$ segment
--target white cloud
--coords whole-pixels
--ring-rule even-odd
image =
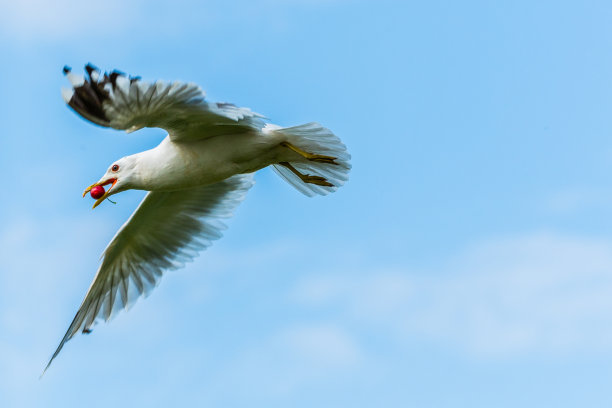
[[[336,326],[328,325],[304,325],[302,326],[292,327],[279,334],[277,341],[282,347],[287,348],[290,353],[318,365],[328,368],[337,368],[353,366],[359,362],[361,353],[353,338],[345,331]]]
[[[43,0],[22,0],[18,1],[2,1],[2,13],[0,13],[0,31],[8,32],[19,38],[27,38],[67,39],[73,36],[108,34],[121,27],[127,27],[135,15],[131,11],[133,6],[141,3],[132,1],[123,2],[118,0],[108,0],[103,3],[72,0],[47,1]]]
[[[335,326],[324,324],[301,324],[290,326],[274,332],[242,350],[219,371],[215,375],[208,387],[213,390],[228,389],[229,396],[234,393],[238,383],[242,393],[256,400],[261,399],[265,402],[282,400],[296,394],[297,390],[310,388],[314,384],[324,384],[332,386],[345,383],[352,372],[358,371],[363,367],[362,350],[351,335],[345,330]]]
[[[256,2],[243,2],[229,6],[222,1],[204,2],[185,0],[170,2],[145,2],[141,0],[107,0],[102,3],[73,0],[58,0],[54,1],[36,0],[4,1],[0,0],[1,11],[0,16],[0,31],[10,34],[12,39],[22,39],[67,40],[86,37],[98,37],[108,40],[109,36],[129,31],[131,36],[136,31],[154,36],[159,32],[170,34],[183,31],[185,27],[210,29],[225,24],[229,21],[241,21],[273,16],[284,15],[282,10],[319,7],[346,2],[346,0],[293,0],[289,1],[267,0]]]
[[[86,286],[93,276],[101,249],[95,247],[94,240],[78,240],[85,230],[90,227],[104,237],[111,234],[110,228],[101,220],[85,219],[79,216],[46,218],[23,214],[17,214],[0,227],[0,331],[0,346],[3,351],[0,361],[0,392],[10,405],[11,398],[36,398],[32,393],[26,393],[25,389],[33,385],[60,338],[61,330],[69,323],[60,311],[69,304],[71,308],[76,308]],[[59,300],[58,296],[69,292],[74,293],[74,299]]]
[[[542,204],[543,209],[554,214],[568,214],[573,212],[604,208],[608,208],[612,202],[612,196],[608,188],[602,188],[592,187],[588,188],[582,187],[573,187],[558,191],[551,194],[545,198]]]
[[[423,275],[400,270],[374,271],[361,275],[323,276],[303,281],[294,292],[294,300],[310,308],[335,308],[355,319],[365,319],[370,325],[399,333],[406,338],[428,339],[443,346],[456,347],[478,355],[498,355],[535,352],[565,353],[576,352],[612,352],[612,241],[535,234],[518,238],[500,240],[479,244],[437,269]]]

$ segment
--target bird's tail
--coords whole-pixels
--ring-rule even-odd
[[[317,123],[313,122],[293,127],[283,128],[273,125],[268,125],[263,129],[263,133],[276,132],[281,133],[286,141],[283,145],[294,152],[292,161],[278,163],[273,165],[274,170],[285,180],[299,191],[308,196],[325,195],[335,191],[348,180],[348,175],[351,165],[349,161],[351,157],[342,141],[328,129]]]

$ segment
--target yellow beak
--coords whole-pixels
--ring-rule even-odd
[[[115,178],[111,179],[109,179],[103,182],[98,182],[91,185],[85,189],[83,193],[83,198],[93,187],[100,186],[104,186],[110,184],[112,184],[110,188],[109,189],[105,191],[104,195],[98,199],[97,199],[92,208],[93,209],[94,209],[103,201],[108,197],[110,192],[118,180]]]

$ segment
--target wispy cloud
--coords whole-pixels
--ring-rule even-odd
[[[171,26],[173,31],[183,31],[185,27],[202,26],[210,28],[217,27],[220,23],[233,19],[241,21],[253,18],[255,14],[260,17],[269,17],[285,10],[297,7],[309,8],[320,7],[346,2],[349,0],[293,0],[289,1],[265,0],[258,2],[240,2],[231,6],[231,15],[227,14],[230,9],[224,2],[218,1],[204,3],[191,0],[181,0],[173,3],[155,2],[108,0],[103,3],[85,2],[74,0],[59,0],[52,2],[41,0],[25,0],[21,1],[3,2],[0,17],[0,31],[10,35],[14,39],[29,40],[34,39],[57,40],[67,40],[86,37],[90,38],[98,36],[104,38],[126,32],[132,34],[136,31],[154,36],[160,31],[167,34],[167,28]]]
[[[10,33],[12,37],[24,39],[36,38],[59,39],[68,39],[72,36],[107,34],[121,28],[127,28],[134,15],[130,10],[140,2],[110,0],[103,3],[91,2],[83,2],[75,0],[60,0],[52,2],[41,0],[25,0],[21,1],[3,2],[0,18],[0,32]]]
[[[0,356],[0,392],[3,396],[3,402],[9,405],[36,406],[37,394],[32,392],[44,365],[68,320],[62,312],[65,307],[75,308],[84,288],[95,271],[100,250],[93,241],[78,240],[86,226],[99,231],[101,236],[109,236],[113,231],[101,220],[86,219],[76,216],[47,218],[22,213],[5,222],[0,228],[0,344],[3,352]],[[57,297],[70,292],[74,289],[75,298],[66,297],[62,300]]]
[[[266,401],[283,399],[293,395],[297,390],[307,388],[314,384],[340,384],[349,377],[351,372],[360,370],[362,361],[362,351],[348,332],[341,328],[325,324],[298,324],[275,332],[242,350],[214,377],[214,383],[209,385],[212,389],[232,387],[237,383],[250,387],[242,390],[253,398]]]
[[[608,189],[603,187],[599,188],[593,187],[573,187],[555,192],[546,197],[543,203],[543,209],[554,214],[567,214],[579,211],[585,211],[603,208],[608,208],[612,202],[612,195]]]
[[[608,241],[543,234],[525,236],[482,243],[470,249],[438,269],[431,270],[426,275],[400,270],[379,270],[359,275],[321,276],[304,281],[295,289],[294,300],[310,308],[335,308],[352,317],[364,319],[368,324],[412,338],[427,339],[444,347],[458,348],[477,355],[501,355],[536,352],[562,353],[581,352],[612,352],[612,271],[612,242]]]
[[[327,324],[328,325],[306,325],[291,327],[280,333],[277,340],[281,345],[294,355],[300,356],[306,361],[328,368],[343,368],[353,366],[357,364],[361,357],[361,350],[351,335],[347,332],[335,326]]]

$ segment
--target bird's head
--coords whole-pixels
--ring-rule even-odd
[[[102,178],[97,182],[86,188],[83,194],[83,197],[95,187],[98,186],[105,186],[110,184],[110,187],[106,190],[102,196],[97,199],[93,206],[94,209],[103,201],[110,196],[129,189],[133,177],[136,164],[136,158],[132,156],[128,156],[118,160],[111,164]]]

